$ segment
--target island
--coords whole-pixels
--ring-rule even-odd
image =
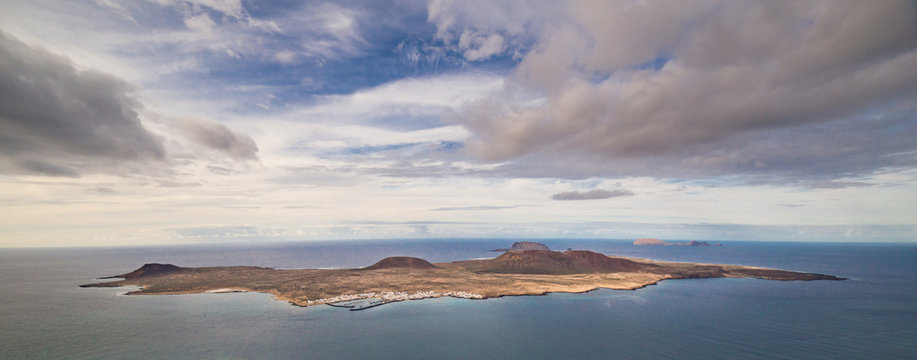
[[[127,295],[151,295],[238,292],[257,292],[273,294],[276,299],[300,306],[310,306],[324,304],[359,310],[397,301],[443,297],[482,299],[505,296],[540,295],[556,292],[580,293],[600,288],[626,290],[634,290],[669,279],[720,278],[754,278],[772,280],[845,280],[836,276],[747,266],[672,262],[612,256],[585,250],[552,251],[548,250],[509,251],[492,259],[458,261],[445,263],[432,263],[420,258],[403,256],[387,257],[370,266],[350,269],[279,269],[247,266],[181,267],[170,264],[146,264],[136,270],[107,278],[120,280],[81,285],[81,287],[103,287],[138,286],[140,290],[130,291]]]
[[[664,241],[659,239],[651,238],[642,238],[636,239],[633,243],[633,245],[637,245],[664,246],[722,246],[722,244],[716,243],[712,244],[705,241],[696,241],[680,242],[676,243]]]

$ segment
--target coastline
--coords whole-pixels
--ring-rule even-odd
[[[217,294],[247,292],[271,294],[275,301],[282,301],[298,307],[308,307],[322,305],[332,305],[341,302],[381,298],[383,302],[370,307],[374,307],[395,302],[450,297],[459,299],[482,300],[514,296],[544,296],[554,293],[567,293],[574,294],[585,293],[602,289],[614,290],[635,291],[650,286],[655,285],[664,280],[672,280],[672,277],[661,277],[640,282],[626,281],[618,282],[604,286],[580,286],[560,285],[541,288],[536,291],[507,291],[503,293],[494,293],[484,294],[458,290],[426,291],[410,293],[403,291],[392,291],[377,293],[373,292],[363,293],[350,293],[332,297],[313,299],[306,299],[290,296],[274,289],[232,288],[207,289],[163,290],[149,291],[145,286],[124,284],[123,286],[137,286],[137,290],[126,292],[122,295],[181,295],[204,294]],[[365,307],[356,310],[361,310],[371,308]]]
[[[373,292],[365,293],[350,293],[332,297],[311,300],[307,299],[291,298],[280,292],[272,289],[260,290],[244,288],[197,289],[175,290],[158,290],[151,292],[145,286],[124,284],[119,286],[135,286],[138,290],[126,291],[122,295],[180,295],[203,294],[219,294],[248,292],[269,294],[273,295],[276,301],[283,301],[299,307],[307,307],[347,301],[380,298],[384,299],[386,303],[393,302],[428,299],[433,298],[449,297],[461,299],[482,300],[512,296],[542,296],[554,293],[584,293],[601,289],[632,291],[655,285],[664,280],[669,280],[673,278],[661,278],[657,280],[642,283],[617,286],[597,286],[585,288],[580,287],[576,288],[560,285],[555,288],[529,292],[518,292],[510,291],[506,293],[484,294],[456,290],[428,291],[410,293],[403,291],[392,291],[377,293]],[[83,285],[81,287],[97,287]]]
[[[129,296],[138,295],[180,295],[241,293],[246,292],[272,294],[275,301],[280,301],[288,303],[294,306],[306,308],[314,306],[325,305],[350,309],[352,311],[362,310],[395,302],[409,301],[449,297],[458,299],[481,300],[496,298],[522,296],[544,296],[556,293],[580,294],[605,289],[610,290],[635,291],[646,287],[655,285],[664,280],[671,280],[667,277],[659,280],[626,287],[613,287],[599,286],[583,289],[570,289],[561,287],[556,289],[533,292],[485,295],[465,292],[466,291],[419,292],[412,294],[405,292],[365,293],[357,294],[346,294],[334,297],[303,301],[302,299],[288,297],[276,291],[257,291],[250,289],[219,289],[199,291],[192,290],[157,292],[144,292],[142,287],[135,291],[125,292],[121,294]],[[355,309],[345,306],[336,305],[337,303],[371,299],[382,299],[383,301],[374,305]]]

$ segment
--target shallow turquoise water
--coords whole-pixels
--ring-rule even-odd
[[[136,248],[0,250],[0,358],[21,359],[83,358],[88,359],[136,358],[245,359],[442,359],[497,358],[517,359],[702,358],[744,359],[805,358],[917,358],[917,246],[884,244],[810,244],[731,242],[722,247],[635,247],[620,241],[561,240],[543,241],[554,249],[576,248],[662,260],[734,263],[830,274],[852,278],[846,281],[783,282],[746,279],[713,279],[668,281],[636,291],[599,290],[584,294],[561,294],[481,300],[433,299],[395,303],[355,313],[330,307],[301,308],[273,300],[270,295],[245,293],[157,296],[123,296],[124,289],[84,289],[77,286],[96,277],[127,272],[147,262],[166,262],[184,266],[227,265],[254,265],[291,268],[365,266],[385,256],[408,255],[443,261],[493,256],[489,249],[508,245],[502,240],[403,241]]]

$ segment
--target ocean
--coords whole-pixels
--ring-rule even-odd
[[[673,280],[633,291],[599,290],[581,294],[556,294],[476,300],[445,298],[400,302],[355,312],[328,306],[303,308],[274,300],[270,294],[244,293],[153,296],[124,296],[125,288],[78,288],[98,277],[125,273],[152,261],[185,266],[250,265],[286,268],[363,267],[390,255],[416,256],[437,262],[498,256],[489,249],[508,247],[513,240],[457,240],[449,239],[237,244],[152,247],[44,249],[0,249],[0,359],[663,359],[917,359],[917,245],[860,243],[725,242],[723,247],[638,247],[619,240],[537,240],[558,251],[570,248],[658,260],[740,264],[828,274],[849,278],[844,281],[785,282],[750,279],[707,279]]]

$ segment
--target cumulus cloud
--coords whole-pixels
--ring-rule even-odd
[[[0,160],[7,171],[72,176],[88,169],[99,169],[115,167],[133,162],[163,162],[166,154],[161,139],[146,129],[138,116],[139,103],[134,96],[130,85],[116,78],[97,71],[77,69],[68,59],[25,44],[0,32],[0,131]]]
[[[912,2],[887,0],[872,2],[851,1],[685,2],[573,2],[539,33],[535,44],[524,56],[500,95],[468,105],[456,120],[473,133],[467,148],[480,159],[497,162],[535,157],[557,164],[550,176],[568,177],[564,158],[590,158],[601,165],[577,170],[587,176],[608,175],[629,168],[640,169],[640,163],[677,165],[677,170],[713,173],[747,173],[792,164],[798,172],[827,157],[843,168],[822,168],[822,172],[843,174],[860,165],[865,172],[915,159],[899,155],[913,149],[903,134],[890,131],[896,128],[913,132],[912,111],[878,122],[884,129],[872,129],[881,139],[857,139],[854,133],[840,135],[865,150],[874,145],[895,160],[852,166],[826,154],[852,153],[841,142],[812,144],[803,136],[794,136],[785,131],[809,132],[825,123],[847,122],[842,127],[849,130],[867,127],[870,109],[891,107],[917,95],[917,78],[910,75],[917,66],[917,12]],[[479,30],[485,24],[492,33],[506,32],[523,21],[512,21],[509,28],[494,28],[494,14],[454,13],[448,16],[431,11],[431,19],[448,34]],[[794,158],[785,148],[803,149]],[[771,151],[759,155],[749,149]],[[762,159],[749,162],[742,155]],[[626,175],[646,174],[638,170]],[[774,160],[791,160],[781,165]]]
[[[552,200],[585,200],[606,199],[614,197],[632,196],[634,193],[630,191],[622,189],[610,190],[612,191],[601,189],[595,189],[582,192],[575,191],[571,192],[563,192],[552,195]]]
[[[428,20],[436,26],[436,38],[453,47],[469,61],[485,60],[493,56],[504,54],[519,55],[531,46],[536,36],[555,21],[555,16],[564,3],[555,1],[538,1],[516,0],[499,1],[477,0],[456,1],[452,0],[432,0],[427,7]]]

